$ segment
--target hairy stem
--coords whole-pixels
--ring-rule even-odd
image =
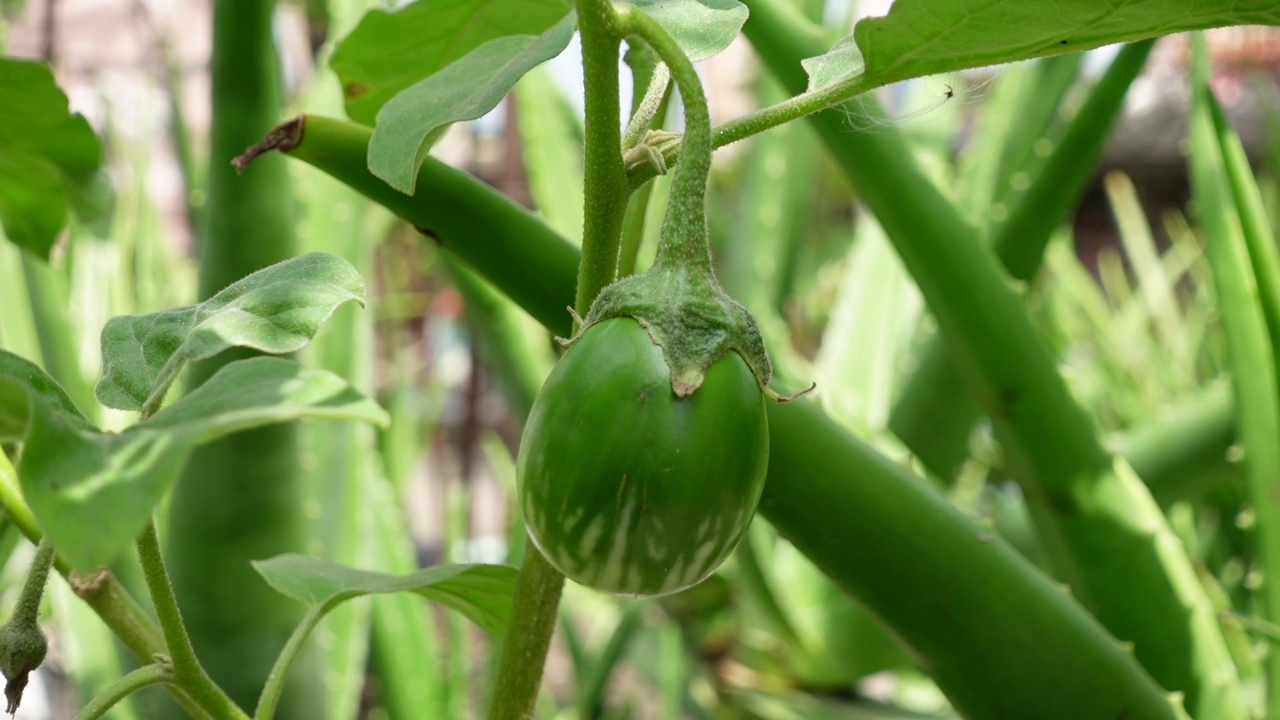
[[[147,586],[166,642],[174,670],[175,680],[181,685],[203,706],[213,712],[216,717],[238,720],[248,720],[248,716],[211,680],[200,663],[190,642],[164,562],[155,526],[152,522],[137,538],[137,548]]]
[[[28,573],[16,606],[11,622],[21,623],[33,626],[38,624],[38,612],[55,554],[53,546],[46,537],[38,541],[36,554]]]
[[[564,576],[549,563],[534,544],[528,543],[517,580],[515,600],[507,636],[504,642],[495,683],[493,701],[489,709],[488,720],[510,720],[532,718],[547,652],[555,625],[557,610],[564,583]]]

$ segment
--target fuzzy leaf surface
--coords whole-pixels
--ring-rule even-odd
[[[500,638],[505,635],[515,589],[516,569],[510,566],[483,564],[436,566],[401,576],[361,570],[297,554],[286,554],[253,563],[256,570],[277,591],[311,606],[336,605],[345,600],[372,594],[411,592],[441,603],[463,614],[492,636]]]
[[[69,112],[67,97],[57,85],[51,70],[45,63],[0,57],[0,136],[0,224],[10,241],[45,259],[72,209],[85,218],[100,211],[102,189],[98,182],[102,151],[96,135],[84,117]]]
[[[631,4],[642,10],[665,29],[693,62],[710,58],[727,48],[737,36],[748,16],[748,8],[737,0],[631,0]]]
[[[57,402],[56,396],[29,385],[30,418],[19,468],[22,490],[36,518],[53,543],[77,569],[88,570],[110,562],[142,530],[156,506],[172,486],[192,450],[198,445],[239,431],[305,418],[356,419],[386,426],[389,420],[384,410],[331,372],[307,369],[282,358],[260,357],[231,363],[191,393],[147,419],[119,433],[102,432]]]
[[[395,11],[373,10],[366,14],[355,29],[339,44],[330,64],[342,82],[346,110],[350,118],[371,126],[380,109],[398,93],[456,61],[490,40],[513,35],[540,35],[564,17],[569,10],[562,0],[419,0]]]
[[[365,286],[357,270],[346,261],[331,254],[311,253],[262,269],[233,284],[200,304],[139,316],[120,316],[108,321],[102,333],[103,376],[96,388],[97,397],[106,406],[127,410],[155,408],[187,362],[206,359],[233,347],[245,347],[272,354],[290,353],[305,346],[338,306],[350,300],[364,304]]]
[[[855,49],[842,42],[821,58],[821,79],[806,63],[812,89],[864,75],[867,86],[876,86],[917,77],[1089,49],[1106,45],[1192,30],[1245,24],[1280,25],[1280,6],[1273,0],[1243,0],[1227,3],[1216,0],[1115,0],[1109,3],[1092,0],[981,0],[959,3],[949,0],[897,0],[886,16],[863,19],[854,29]]]
[[[832,49],[823,55],[802,60],[801,64],[809,78],[808,91],[817,90],[863,73],[865,66],[861,51],[854,36],[845,36]]]
[[[418,82],[397,95],[380,110],[370,144],[368,158],[370,171],[401,192],[413,194],[418,170],[431,146],[449,123],[479,118],[494,108],[525,73],[563,51],[574,34],[576,15],[570,13],[540,35],[511,35],[490,40],[438,72]]]

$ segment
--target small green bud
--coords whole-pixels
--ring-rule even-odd
[[[5,696],[7,700],[6,711],[11,715],[16,713],[31,672],[40,666],[47,653],[47,640],[38,624],[38,610],[54,557],[54,551],[47,538],[40,541],[34,558],[12,617],[7,623],[0,627],[0,670],[6,679]]]
[[[46,656],[48,644],[45,636],[38,626],[30,622],[21,622],[16,618],[0,627],[0,670],[7,681],[4,693],[7,701],[6,710],[11,715],[16,713],[31,672],[40,666]]]

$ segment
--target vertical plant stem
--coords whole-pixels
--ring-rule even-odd
[[[238,434],[204,445],[193,454],[173,495],[168,543],[175,590],[182,603],[192,641],[212,677],[245,709],[253,706],[278,653],[302,615],[303,607],[273,591],[252,569],[248,561],[304,548],[306,532],[305,489],[299,467],[297,426],[283,425]],[[245,275],[295,255],[293,197],[287,169],[279,158],[264,158],[239,177],[229,161],[265,134],[277,121],[280,108],[278,69],[272,38],[273,2],[266,0],[215,0],[211,73],[213,110],[206,213],[207,226],[200,255],[199,295],[204,300]],[[327,716],[317,653],[308,647],[309,662],[300,662],[281,706],[284,716],[309,720]],[[247,357],[247,352],[233,351],[192,365],[188,386],[195,388],[228,362]]]
[[[614,280],[623,221],[629,190],[621,149],[618,69],[620,37],[612,4],[607,0],[579,0],[578,11],[582,46],[585,92],[585,148],[583,253],[579,269],[575,309],[583,316],[601,289]]]
[[[11,623],[35,627],[38,623],[38,612],[55,554],[53,546],[46,538],[42,538],[37,545],[37,550],[26,578],[12,617]]]
[[[555,626],[558,606],[564,583],[564,576],[549,563],[533,544],[529,543],[518,575],[514,605],[507,636],[504,642],[495,683],[493,701],[488,714],[489,720],[521,720],[532,717],[547,652]]]
[[[629,192],[621,151],[618,70],[620,37],[612,4],[607,0],[579,0],[578,5],[584,68],[586,131],[585,149],[583,243],[575,305],[578,315],[585,315],[600,290],[615,279],[623,218]],[[490,720],[503,720],[532,717],[565,579],[532,544],[527,544],[519,574],[510,625],[502,648],[489,715]]]
[[[154,523],[150,523],[137,539],[137,548],[145,580],[167,645],[176,681],[200,704],[219,718],[247,720],[248,716],[211,680],[198,660],[183,622],[164,561]]]

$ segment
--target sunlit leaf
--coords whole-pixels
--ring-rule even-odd
[[[305,346],[337,307],[346,301],[364,302],[364,284],[358,272],[346,261],[331,254],[311,253],[262,269],[231,285],[203,303],[147,315],[116,317],[109,321],[102,332],[103,376],[96,389],[97,398],[106,406],[128,410],[156,407],[186,362],[209,358],[232,347],[245,347],[268,353],[278,354],[296,351]]]

